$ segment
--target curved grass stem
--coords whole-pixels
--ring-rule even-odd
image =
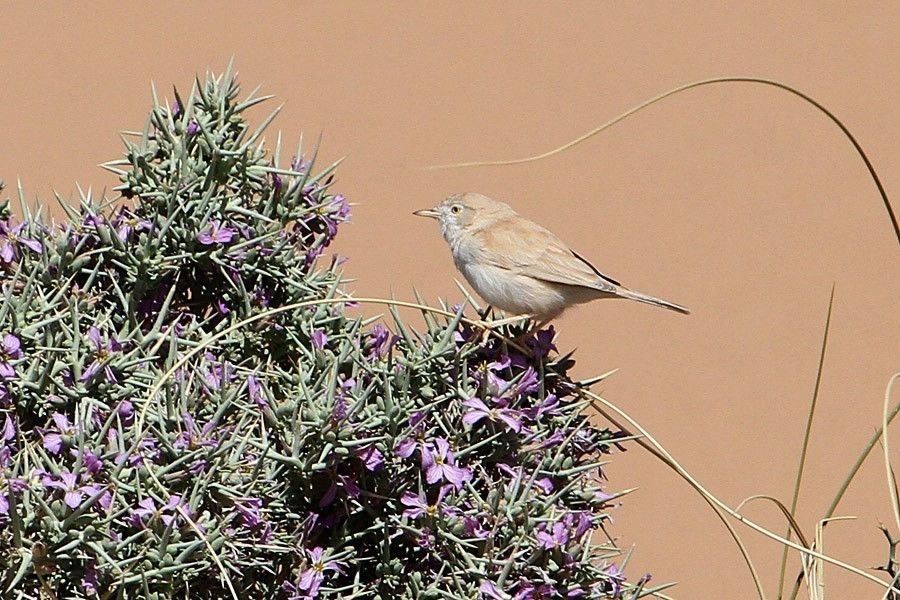
[[[900,244],[900,225],[892,207],[885,189],[872,163],[860,144],[847,127],[834,113],[810,96],[784,83],[767,78],[748,76],[724,76],[695,81],[674,88],[645,101],[575,139],[549,151],[532,156],[509,160],[462,162],[424,167],[428,170],[485,166],[503,166],[521,164],[536,161],[553,156],[577,145],[632,115],[666,98],[693,88],[722,83],[752,83],[765,85],[777,88],[799,97],[816,108],[837,125],[853,146],[863,161],[876,187],[891,221],[898,244]]]
[[[859,568],[815,550],[803,546],[785,538],[747,518],[727,505],[707,490],[679,463],[664,448],[645,428],[621,409],[605,399],[587,390],[580,390],[595,402],[591,404],[603,414],[607,414],[606,410],[600,410],[598,403],[617,414],[627,421],[635,431],[639,432],[642,438],[637,440],[643,447],[652,446],[656,452],[650,452],[658,457],[662,455],[664,463],[674,470],[710,503],[714,504],[717,508],[748,527],[777,542],[785,545],[805,555],[837,566],[874,583],[886,590],[900,592],[900,589]],[[761,593],[758,577],[754,577],[758,592]],[[632,434],[630,429],[625,428],[625,433]]]
[[[678,464],[652,437],[647,434],[652,443],[645,442],[641,436],[634,436],[634,441],[681,476],[691,485],[700,492],[703,499],[714,512],[728,532],[737,546],[750,573],[760,600],[766,600],[765,592],[760,578],[748,550],[737,532],[728,520],[725,512],[704,491]],[[590,398],[592,407],[622,431],[629,432],[628,428],[596,402],[602,402],[617,412],[634,425],[643,431],[629,416],[600,397],[585,389],[581,391]]]

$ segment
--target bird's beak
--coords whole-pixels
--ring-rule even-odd
[[[423,217],[435,218],[436,219],[440,217],[440,213],[436,210],[432,208],[424,209],[414,211],[412,214]]]

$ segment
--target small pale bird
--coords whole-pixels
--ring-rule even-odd
[[[451,249],[455,265],[475,291],[490,305],[512,315],[529,315],[545,324],[571,306],[602,298],[626,298],[688,314],[686,307],[629,289],[602,273],[547,229],[519,215],[508,205],[478,193],[468,192],[450,196],[433,208],[418,210],[412,214],[438,219],[444,237]]]

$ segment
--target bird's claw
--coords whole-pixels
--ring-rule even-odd
[[[492,321],[485,321],[483,318],[476,321],[477,326],[483,331],[480,341],[481,347],[486,345],[492,332],[502,326],[533,318],[529,315],[518,315]],[[529,330],[526,334],[517,336],[514,341],[518,341],[534,330]]]

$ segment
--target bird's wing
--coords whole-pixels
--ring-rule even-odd
[[[477,233],[481,238],[482,257],[491,264],[520,274],[550,282],[613,291],[619,283],[603,274],[587,261],[569,248],[554,234],[541,226],[517,216],[515,219],[506,219],[498,221]]]

